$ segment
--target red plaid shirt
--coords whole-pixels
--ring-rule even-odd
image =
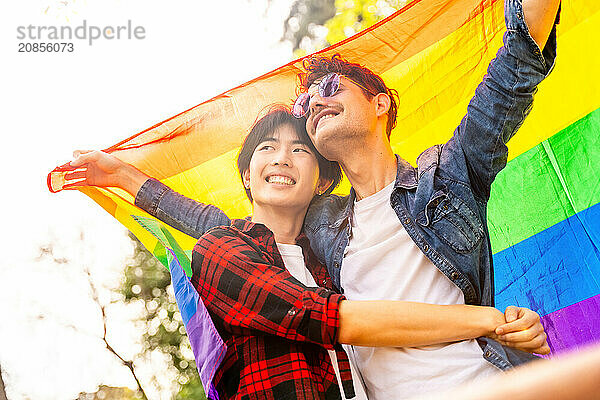
[[[191,280],[208,310],[219,333],[227,345],[227,352],[214,380],[220,399],[340,399],[340,393],[332,363],[327,351],[335,348],[344,392],[348,398],[355,397],[348,358],[336,339],[339,326],[339,303],[345,297],[336,292],[324,266],[319,262],[310,248],[308,239],[301,233],[296,242],[302,247],[306,266],[321,287],[307,287],[291,276],[285,267],[271,231],[263,225],[243,220],[233,220],[231,226],[215,228],[203,235],[195,246],[192,259],[193,274]]]

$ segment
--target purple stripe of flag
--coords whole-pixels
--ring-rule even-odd
[[[198,304],[197,311],[192,317],[186,326],[186,330],[193,350],[201,381],[209,399],[219,399],[213,383],[214,376],[224,357],[227,347],[218,333],[206,308],[200,298]]]
[[[215,400],[220,399],[215,389],[213,380],[217,369],[220,365],[225,355],[227,347],[217,331],[205,305],[182,268],[174,252],[170,248],[169,250],[173,258],[170,264],[171,279],[174,289],[176,300],[181,313],[195,358],[197,368],[199,372],[200,378],[208,399]]]
[[[560,353],[571,349],[575,349],[594,342],[600,342],[600,295],[596,295],[541,317],[541,320],[548,336],[548,342],[553,354]]]

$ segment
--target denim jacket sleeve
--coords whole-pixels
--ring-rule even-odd
[[[453,137],[446,145],[448,150],[462,151],[467,166],[468,174],[474,195],[484,200],[489,199],[491,185],[496,175],[506,165],[508,153],[507,142],[516,132],[530,111],[537,86],[550,72],[553,68],[556,55],[556,25],[558,21],[558,14],[551,34],[542,52],[530,34],[523,13],[522,0],[505,0],[505,20],[507,29],[503,38],[504,44],[490,64],[481,84],[477,88],[468,106],[466,115],[456,129]]]
[[[212,205],[207,205],[188,198],[174,191],[157,180],[153,179],[148,179],[142,186],[136,195],[135,200],[135,205],[162,221],[175,228],[195,238],[199,238],[208,230],[217,226],[230,225],[230,220],[224,212],[218,208]]]

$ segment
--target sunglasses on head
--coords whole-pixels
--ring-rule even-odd
[[[339,89],[341,76],[355,84],[372,95],[376,95],[372,91],[364,87],[364,86],[345,76],[337,73],[330,73],[325,75],[318,84],[318,92],[321,97],[330,97],[336,94]],[[292,114],[299,119],[308,113],[310,104],[311,96],[307,91],[299,95],[292,108]]]

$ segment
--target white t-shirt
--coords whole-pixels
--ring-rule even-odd
[[[306,267],[301,247],[297,245],[277,243],[277,247],[282,257],[285,266],[292,276],[308,287],[318,287],[311,274]],[[350,358],[350,364],[356,397],[352,398],[358,400],[367,400],[367,398],[362,381],[353,360]],[[346,400],[342,389],[342,385],[335,351],[329,350],[328,352],[334,368],[341,394],[343,400]],[[347,353],[352,347],[343,345]]]
[[[390,199],[394,182],[377,193],[354,204],[351,238],[344,256],[341,272],[341,285],[347,298],[351,300],[398,300],[440,304],[464,304],[464,296],[461,290],[436,268],[415,244],[403,227],[391,206]],[[499,370],[482,357],[482,350],[474,339],[446,344],[409,348],[382,347],[378,348],[353,346],[354,356],[371,400],[407,398],[427,392],[437,391],[497,373]]]

